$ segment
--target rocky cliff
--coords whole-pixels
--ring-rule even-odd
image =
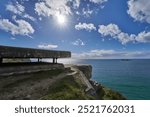
[[[0,99],[48,99],[46,100],[53,99],[125,99],[121,94],[115,91],[113,91],[92,80],[91,81],[92,73],[92,66],[88,65],[69,65],[63,66],[62,64],[58,65],[44,64],[43,65],[38,65],[27,67],[28,66],[23,67],[23,65],[20,70],[21,71],[15,71],[15,75],[14,73],[9,74],[8,72],[6,73],[2,73],[5,75],[0,75]],[[12,72],[14,72],[14,70],[8,69]],[[16,66],[15,67],[15,69],[19,69]],[[42,66],[43,66],[44,70],[42,70]],[[52,65],[53,67],[55,69],[52,69]],[[3,68],[1,67],[0,67],[1,70]]]

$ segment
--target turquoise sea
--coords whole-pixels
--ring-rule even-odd
[[[75,60],[67,61],[67,63],[82,64],[91,64],[93,68],[93,74],[92,79],[93,79],[102,84],[114,90],[116,90],[123,94],[128,99],[139,100],[145,100],[150,99],[150,60],[146,59],[134,60],[135,59],[125,60],[118,59],[112,60],[93,60],[89,59],[91,60]]]

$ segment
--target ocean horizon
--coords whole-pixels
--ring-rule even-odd
[[[67,61],[65,60],[59,60],[67,64],[88,64],[92,65],[93,70],[92,71],[92,79],[102,84],[103,85],[108,87],[112,89],[113,90],[117,91],[124,95],[127,99],[132,100],[149,100],[150,98],[150,74],[149,69],[150,71],[150,59],[68,59]]]

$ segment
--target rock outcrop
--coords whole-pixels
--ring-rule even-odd
[[[75,65],[77,69],[78,68],[81,72],[82,71],[85,76],[88,80],[92,78],[92,66],[90,65]]]
[[[90,65],[73,65],[70,67],[77,68],[80,72],[78,73],[83,74],[81,73],[85,74],[80,77],[82,82],[83,79],[83,83],[86,85],[87,89],[86,88],[85,93],[92,96],[96,99],[109,100],[122,100],[126,99],[123,95],[116,91],[114,91],[110,89],[95,81],[91,79],[92,77],[92,66]]]

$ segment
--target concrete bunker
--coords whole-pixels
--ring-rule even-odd
[[[53,59],[52,63],[56,64],[58,59],[61,58],[70,58],[71,56],[71,52],[67,51],[64,51],[50,50],[37,49],[31,48],[24,48],[18,47],[4,46],[0,46],[0,63],[1,65],[3,63],[3,59],[6,58],[11,59],[11,58],[15,59],[14,58],[18,59],[27,58],[33,59],[37,58],[38,60],[39,63],[43,58],[51,58]]]

